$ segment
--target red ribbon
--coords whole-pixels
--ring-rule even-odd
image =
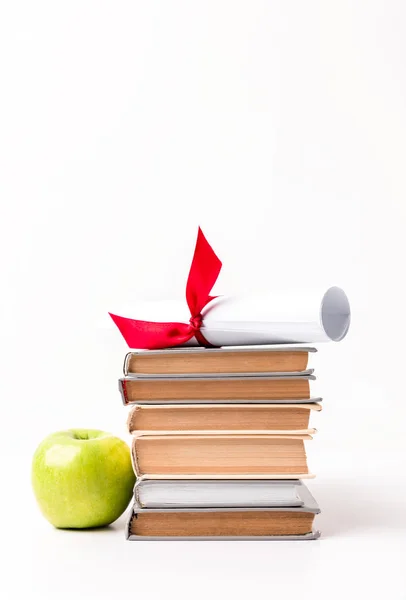
[[[195,250],[190,269],[186,287],[186,299],[191,315],[189,323],[167,322],[154,322],[130,319],[109,313],[130,348],[149,349],[158,349],[176,346],[180,345],[195,337],[199,344],[206,346],[212,346],[204,337],[201,331],[202,323],[201,311],[215,296],[209,295],[219,275],[222,264],[199,227]]]

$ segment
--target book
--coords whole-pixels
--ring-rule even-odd
[[[279,536],[305,535],[311,533],[315,514],[300,509],[295,511],[280,510],[276,511],[269,510],[239,509],[219,509],[215,510],[203,509],[198,513],[186,508],[182,511],[158,510],[149,511],[141,509],[133,512],[129,528],[129,536],[154,537],[185,537],[189,538],[204,537]]]
[[[315,429],[308,429],[311,411],[320,411],[322,406],[316,403],[300,404],[233,404],[198,404],[136,405],[129,413],[127,423],[129,433],[135,435],[152,434],[157,435],[187,433],[200,433],[215,434],[228,432],[287,433],[315,433]]]
[[[137,402],[141,403],[150,402],[165,402],[189,400],[247,400],[251,401],[273,399],[310,399],[310,379],[315,379],[314,375],[288,376],[278,376],[223,377],[207,378],[194,377],[186,378],[177,377],[165,378],[126,377],[119,380],[119,388],[125,405]]]
[[[131,352],[126,355],[124,363],[124,376],[139,375],[201,375],[205,374],[212,375],[221,374],[225,375],[238,374],[301,372],[307,369],[309,353],[316,352],[316,348],[275,346],[270,347],[236,348],[232,349],[218,348],[211,349],[199,348],[160,350],[154,350]]]
[[[149,435],[134,437],[132,443],[132,462],[137,477],[142,476],[153,479],[157,478],[202,479],[246,478],[287,479],[300,479],[313,476],[308,471],[304,442],[313,438],[309,435],[206,435],[196,434],[194,435]]]
[[[313,531],[314,516],[321,511],[313,497],[305,486],[301,486],[299,492],[303,505],[296,507],[204,508],[141,508],[135,502],[127,524],[127,538],[131,540],[184,539],[233,539],[237,540],[252,539],[316,539],[320,535],[318,531]]]
[[[134,498],[139,507],[144,508],[211,508],[238,507],[242,508],[251,507],[283,507],[304,506],[304,501],[298,489],[304,485],[300,480],[174,480],[152,480],[141,478],[136,483],[134,489]]]

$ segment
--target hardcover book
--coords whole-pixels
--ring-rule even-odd
[[[154,402],[169,402],[197,400],[203,401],[218,400],[242,400],[261,401],[271,399],[285,399],[308,400],[310,396],[310,386],[309,381],[316,378],[312,375],[288,375],[282,376],[217,377],[213,378],[190,377],[186,378],[178,377],[163,378],[127,377],[119,380],[119,388],[121,392],[124,404]]]
[[[127,422],[129,434],[138,435],[155,435],[189,433],[205,433],[210,434],[244,432],[298,434],[310,434],[315,433],[315,429],[309,429],[309,420],[311,411],[321,411],[321,405],[316,403],[300,404],[197,404],[137,405],[130,411]]]
[[[253,347],[228,349],[224,348],[199,348],[141,351],[128,353],[124,360],[124,376],[140,375],[154,376],[165,375],[204,375],[259,374],[296,372],[301,372],[307,369],[309,353],[317,352],[315,348],[305,347],[288,347],[284,346],[262,347]]]
[[[132,447],[132,460],[136,475],[154,479],[158,478],[201,479],[247,478],[256,479],[299,479],[312,477],[308,470],[304,441],[313,439],[310,435],[205,435],[198,434],[194,435],[147,435],[133,438]]]
[[[299,489],[304,485],[300,480],[176,480],[152,480],[141,478],[136,483],[134,489],[134,498],[140,508],[214,508],[283,507],[304,506],[304,501]]]

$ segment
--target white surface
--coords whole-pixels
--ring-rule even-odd
[[[0,593],[3,598],[123,598],[138,583],[137,595],[148,598],[247,598],[258,594],[281,598],[383,598],[405,598],[406,497],[404,368],[406,331],[404,282],[405,234],[406,44],[404,34],[406,7],[402,0],[277,2],[273,0],[187,2],[158,0],[150,2],[72,0],[68,2],[15,0],[0,7],[0,122],[1,390],[2,410],[1,461],[2,570]],[[349,294],[352,311],[352,326],[345,341],[321,345],[312,360],[324,398],[322,413],[311,420],[320,432],[309,445],[309,464],[318,477],[309,484],[324,510],[319,522],[324,535],[319,542],[304,544],[125,544],[120,521],[106,532],[56,532],[40,517],[30,490],[30,460],[36,446],[47,433],[69,427],[99,427],[125,437],[126,410],[122,407],[116,387],[126,349],[118,332],[98,327],[114,303],[182,296],[199,223],[225,265],[214,293],[267,292],[271,280],[278,289],[339,285]]]

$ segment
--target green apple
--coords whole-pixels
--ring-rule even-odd
[[[116,520],[126,509],[131,498],[135,479],[131,463],[129,447],[125,442],[109,433],[96,430],[71,429],[52,434],[43,440],[34,454],[32,466],[32,482],[35,495],[40,508],[45,517],[57,528],[74,528],[78,529],[105,526]]]

